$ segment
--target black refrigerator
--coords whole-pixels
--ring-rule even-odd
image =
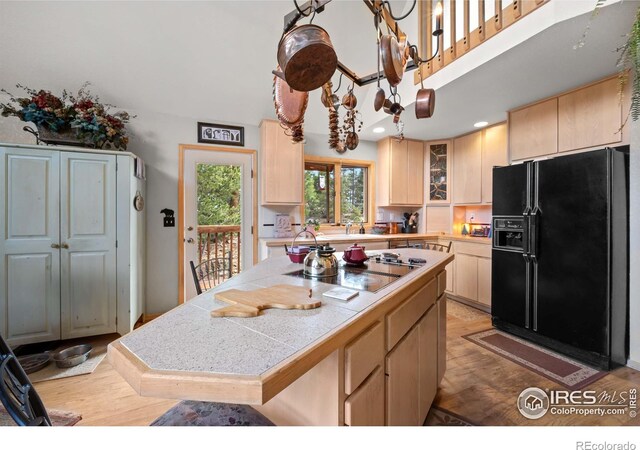
[[[588,364],[606,370],[626,363],[628,351],[628,239],[629,145],[528,162],[493,169],[492,316],[492,321],[495,327],[552,349]]]

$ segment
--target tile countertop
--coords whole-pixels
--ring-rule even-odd
[[[403,258],[414,256],[426,258],[427,264],[411,272],[375,293],[360,291],[358,296],[348,302],[323,298],[322,293],[336,286],[317,281],[291,277],[284,274],[300,269],[302,265],[291,263],[286,256],[270,258],[172,310],[109,345],[109,361],[140,395],[199,400],[262,404],[297,378],[282,380],[283,373],[296,373],[295,365],[320,356],[313,351],[334,351],[327,342],[356,322],[361,315],[386,302],[396,299],[395,292],[413,282],[426,282],[453,259],[453,255],[432,251],[413,249],[399,249]],[[214,299],[215,292],[231,289],[250,290],[278,284],[288,284],[313,288],[312,298],[323,301],[320,308],[308,310],[264,310],[262,315],[254,318],[212,318],[209,311],[229,305]],[[275,386],[265,384],[275,378]]]
[[[353,233],[349,235],[341,234],[324,234],[317,236],[318,242],[334,242],[338,243],[363,242],[375,242],[397,240],[406,240],[449,239],[455,241],[459,241],[479,243],[488,245],[492,245],[492,238],[482,237],[475,237],[452,234],[444,234],[434,233],[418,234],[420,233],[410,234],[403,233],[397,234],[381,234],[383,235],[367,234],[361,235],[357,233]],[[285,244],[290,245],[294,238],[259,238],[259,242],[269,247],[281,246]],[[313,243],[313,239],[307,238],[298,238],[295,243],[302,243],[306,244]]]

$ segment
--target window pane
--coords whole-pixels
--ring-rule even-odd
[[[341,170],[341,222],[345,223],[349,221],[354,222],[367,221],[368,216],[367,211],[367,168],[363,167],[357,167],[343,166]]]
[[[307,162],[305,165],[305,216],[306,220],[315,219],[322,223],[335,223],[335,191],[334,168],[334,164],[324,164]]]

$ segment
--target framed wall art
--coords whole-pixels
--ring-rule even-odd
[[[198,132],[198,142],[201,143],[225,145],[244,146],[244,127],[198,122],[197,126]]]
[[[450,198],[451,194],[450,189],[450,178],[451,174],[450,167],[450,157],[451,141],[447,140],[443,141],[433,141],[427,143],[427,175],[426,179],[428,184],[427,189],[428,195],[426,204],[448,204],[451,202]]]

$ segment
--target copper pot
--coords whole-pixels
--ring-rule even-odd
[[[311,24],[306,24],[294,28],[283,36],[278,47],[277,58],[284,78],[292,89],[303,92],[315,90],[330,80],[337,67],[338,59],[327,32],[319,26]]]
[[[406,59],[404,56],[404,48],[401,47],[394,35],[383,35],[380,44],[380,49],[383,71],[390,85],[393,87],[397,86],[401,81],[403,76],[406,63]]]
[[[415,114],[417,119],[430,118],[433,114],[435,107],[435,91],[431,89],[420,88],[417,93],[415,105]]]

